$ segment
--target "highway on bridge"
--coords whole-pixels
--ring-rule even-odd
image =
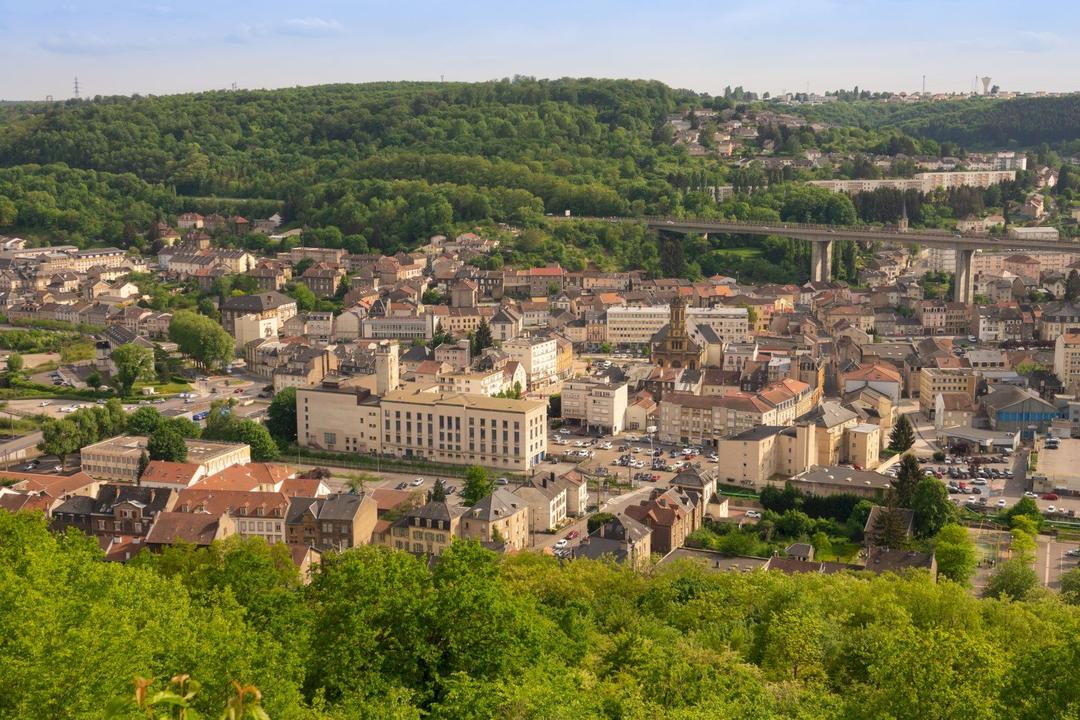
[[[940,230],[909,230],[889,229],[864,226],[840,226],[786,222],[764,222],[660,216],[636,217],[572,217],[568,219],[614,222],[640,222],[651,228],[676,233],[719,233],[764,235],[777,235],[818,242],[830,242],[836,240],[851,240],[865,242],[879,241],[956,249],[1044,250],[1080,252],[1080,243],[1057,240],[1023,240],[980,233],[963,233]]]
[[[972,274],[972,259],[976,250],[1080,252],[1080,244],[1062,240],[1021,239],[974,233],[964,233],[935,230],[917,230],[874,228],[866,226],[840,226],[786,222],[765,222],[661,216],[635,217],[580,217],[575,219],[608,222],[639,222],[659,231],[674,233],[716,233],[783,236],[809,241],[811,245],[811,280],[822,282],[831,279],[833,241],[848,240],[865,243],[881,242],[951,249],[955,251],[954,300],[969,304],[973,303],[974,285]]]

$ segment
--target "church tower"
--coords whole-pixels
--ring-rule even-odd
[[[652,362],[662,368],[685,369],[698,369],[702,366],[704,351],[688,334],[687,325],[687,301],[683,296],[675,295],[670,304],[669,324],[660,330],[652,340]]]

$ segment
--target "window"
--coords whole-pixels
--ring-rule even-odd
[[[326,445],[331,446],[336,443],[336,433],[332,432],[324,432],[324,441]]]

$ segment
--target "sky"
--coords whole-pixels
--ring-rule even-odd
[[[728,85],[761,92],[848,90],[919,90],[925,74],[928,91],[971,91],[975,76],[989,76],[1004,90],[1080,91],[1080,0],[953,0],[485,0],[215,0],[0,0],[0,99],[25,100],[71,98],[76,75],[83,96],[178,93],[231,87],[256,88],[388,80],[476,81],[523,75],[538,77],[610,77],[655,79],[677,87],[718,94]]]

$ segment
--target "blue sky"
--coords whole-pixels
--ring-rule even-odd
[[[719,92],[727,85],[772,92],[859,86],[867,89],[916,90],[926,74],[928,90],[970,90],[975,75],[988,75],[1005,90],[1080,90],[1080,1],[1050,0],[1035,4],[1001,0],[605,0],[455,0],[313,0],[296,2],[240,0],[0,0],[0,99],[69,98],[76,74],[85,95],[183,92],[231,86],[254,88],[382,80],[483,80],[520,74],[541,77],[581,76],[650,78],[701,91]]]

